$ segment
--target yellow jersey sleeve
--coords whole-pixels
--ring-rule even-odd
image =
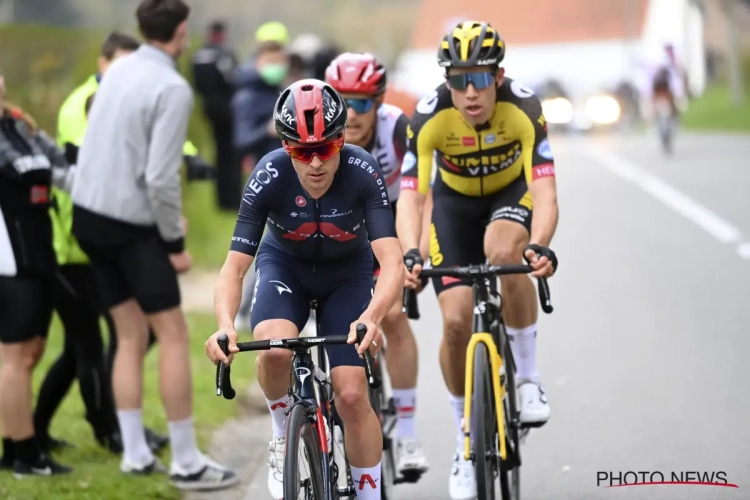
[[[521,134],[523,169],[526,180],[529,184],[535,180],[546,177],[554,177],[555,173],[554,164],[554,159],[548,138],[547,129],[547,123],[543,113],[540,100],[531,93],[526,97],[521,97],[516,103],[523,113],[528,121],[523,128]]]

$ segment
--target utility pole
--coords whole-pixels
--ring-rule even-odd
[[[729,74],[729,82],[732,104],[738,106],[744,104],[744,86],[742,70],[740,44],[738,34],[737,18],[738,12],[738,0],[723,0],[724,11],[728,29],[728,52]]]

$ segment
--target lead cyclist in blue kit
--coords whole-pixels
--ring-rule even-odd
[[[369,329],[361,345],[327,346],[337,410],[347,429],[346,450],[359,500],[380,500],[380,465],[382,454],[382,434],[379,421],[370,405],[361,355],[368,348],[374,355],[383,344],[378,326],[401,294],[406,274],[385,180],[376,160],[361,147],[343,144],[348,109],[342,97],[326,83],[308,78],[292,85],[282,93],[275,106],[274,125],[285,146],[263,157],[247,182],[231,246],[215,287],[215,309],[220,330],[206,341],[206,353],[212,361],[230,363],[237,349],[234,322],[241,298],[242,281],[257,252],[256,287],[251,312],[251,324],[255,340],[297,337],[309,318],[311,298],[319,301],[321,335],[350,335],[350,344],[356,342],[355,324],[364,323]],[[272,416],[273,436],[270,446],[268,486],[273,498],[283,498],[283,468],[285,444],[285,409],[292,405],[287,393],[292,353],[281,348],[257,353],[257,376]],[[230,357],[224,355],[216,340],[222,332],[229,336]],[[382,270],[373,293],[373,253]],[[322,217],[332,213],[341,214],[336,218]],[[265,225],[269,228],[261,243]]]

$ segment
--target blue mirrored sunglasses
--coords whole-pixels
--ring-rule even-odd
[[[347,108],[348,107],[352,109],[358,114],[366,113],[372,109],[374,104],[374,99],[366,98],[361,98],[355,99],[346,99]]]
[[[454,74],[447,77],[450,87],[457,90],[466,90],[469,84],[472,84],[476,90],[482,90],[494,84],[495,80],[495,73],[488,71],[486,72],[468,73]]]

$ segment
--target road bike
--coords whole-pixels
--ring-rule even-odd
[[[347,344],[348,335],[305,337],[237,343],[239,353],[280,348],[288,349],[294,353],[290,378],[289,394],[292,398],[292,405],[287,411],[286,449],[283,476],[284,499],[325,500],[356,499],[356,491],[344,449],[336,453],[332,438],[337,427],[343,436],[343,425],[336,412],[334,398],[324,346]],[[217,396],[223,395],[225,399],[233,399],[236,394],[231,385],[231,367],[218,362],[216,376]],[[366,351],[363,356],[367,381],[370,388],[378,388],[382,383],[373,367],[373,357]],[[224,333],[217,339],[224,353],[228,355],[228,337]],[[367,329],[363,323],[356,326],[358,342],[362,342]],[[309,350],[318,346],[318,365],[314,363]],[[345,475],[344,487],[338,487],[342,467]],[[301,470],[307,464],[307,477],[302,477]]]
[[[500,481],[500,498],[504,500],[520,500],[520,468],[521,464],[520,445],[529,429],[540,425],[521,425],[516,391],[515,368],[510,342],[502,317],[502,301],[497,286],[497,276],[529,273],[534,270],[528,265],[491,266],[487,264],[465,267],[423,269],[421,275],[427,277],[449,277],[469,280],[472,286],[474,311],[473,331],[466,353],[465,404],[463,424],[464,440],[464,458],[475,464],[478,500],[494,500],[498,476]],[[538,278],[538,291],[542,309],[548,314],[553,311],[546,279]]]

